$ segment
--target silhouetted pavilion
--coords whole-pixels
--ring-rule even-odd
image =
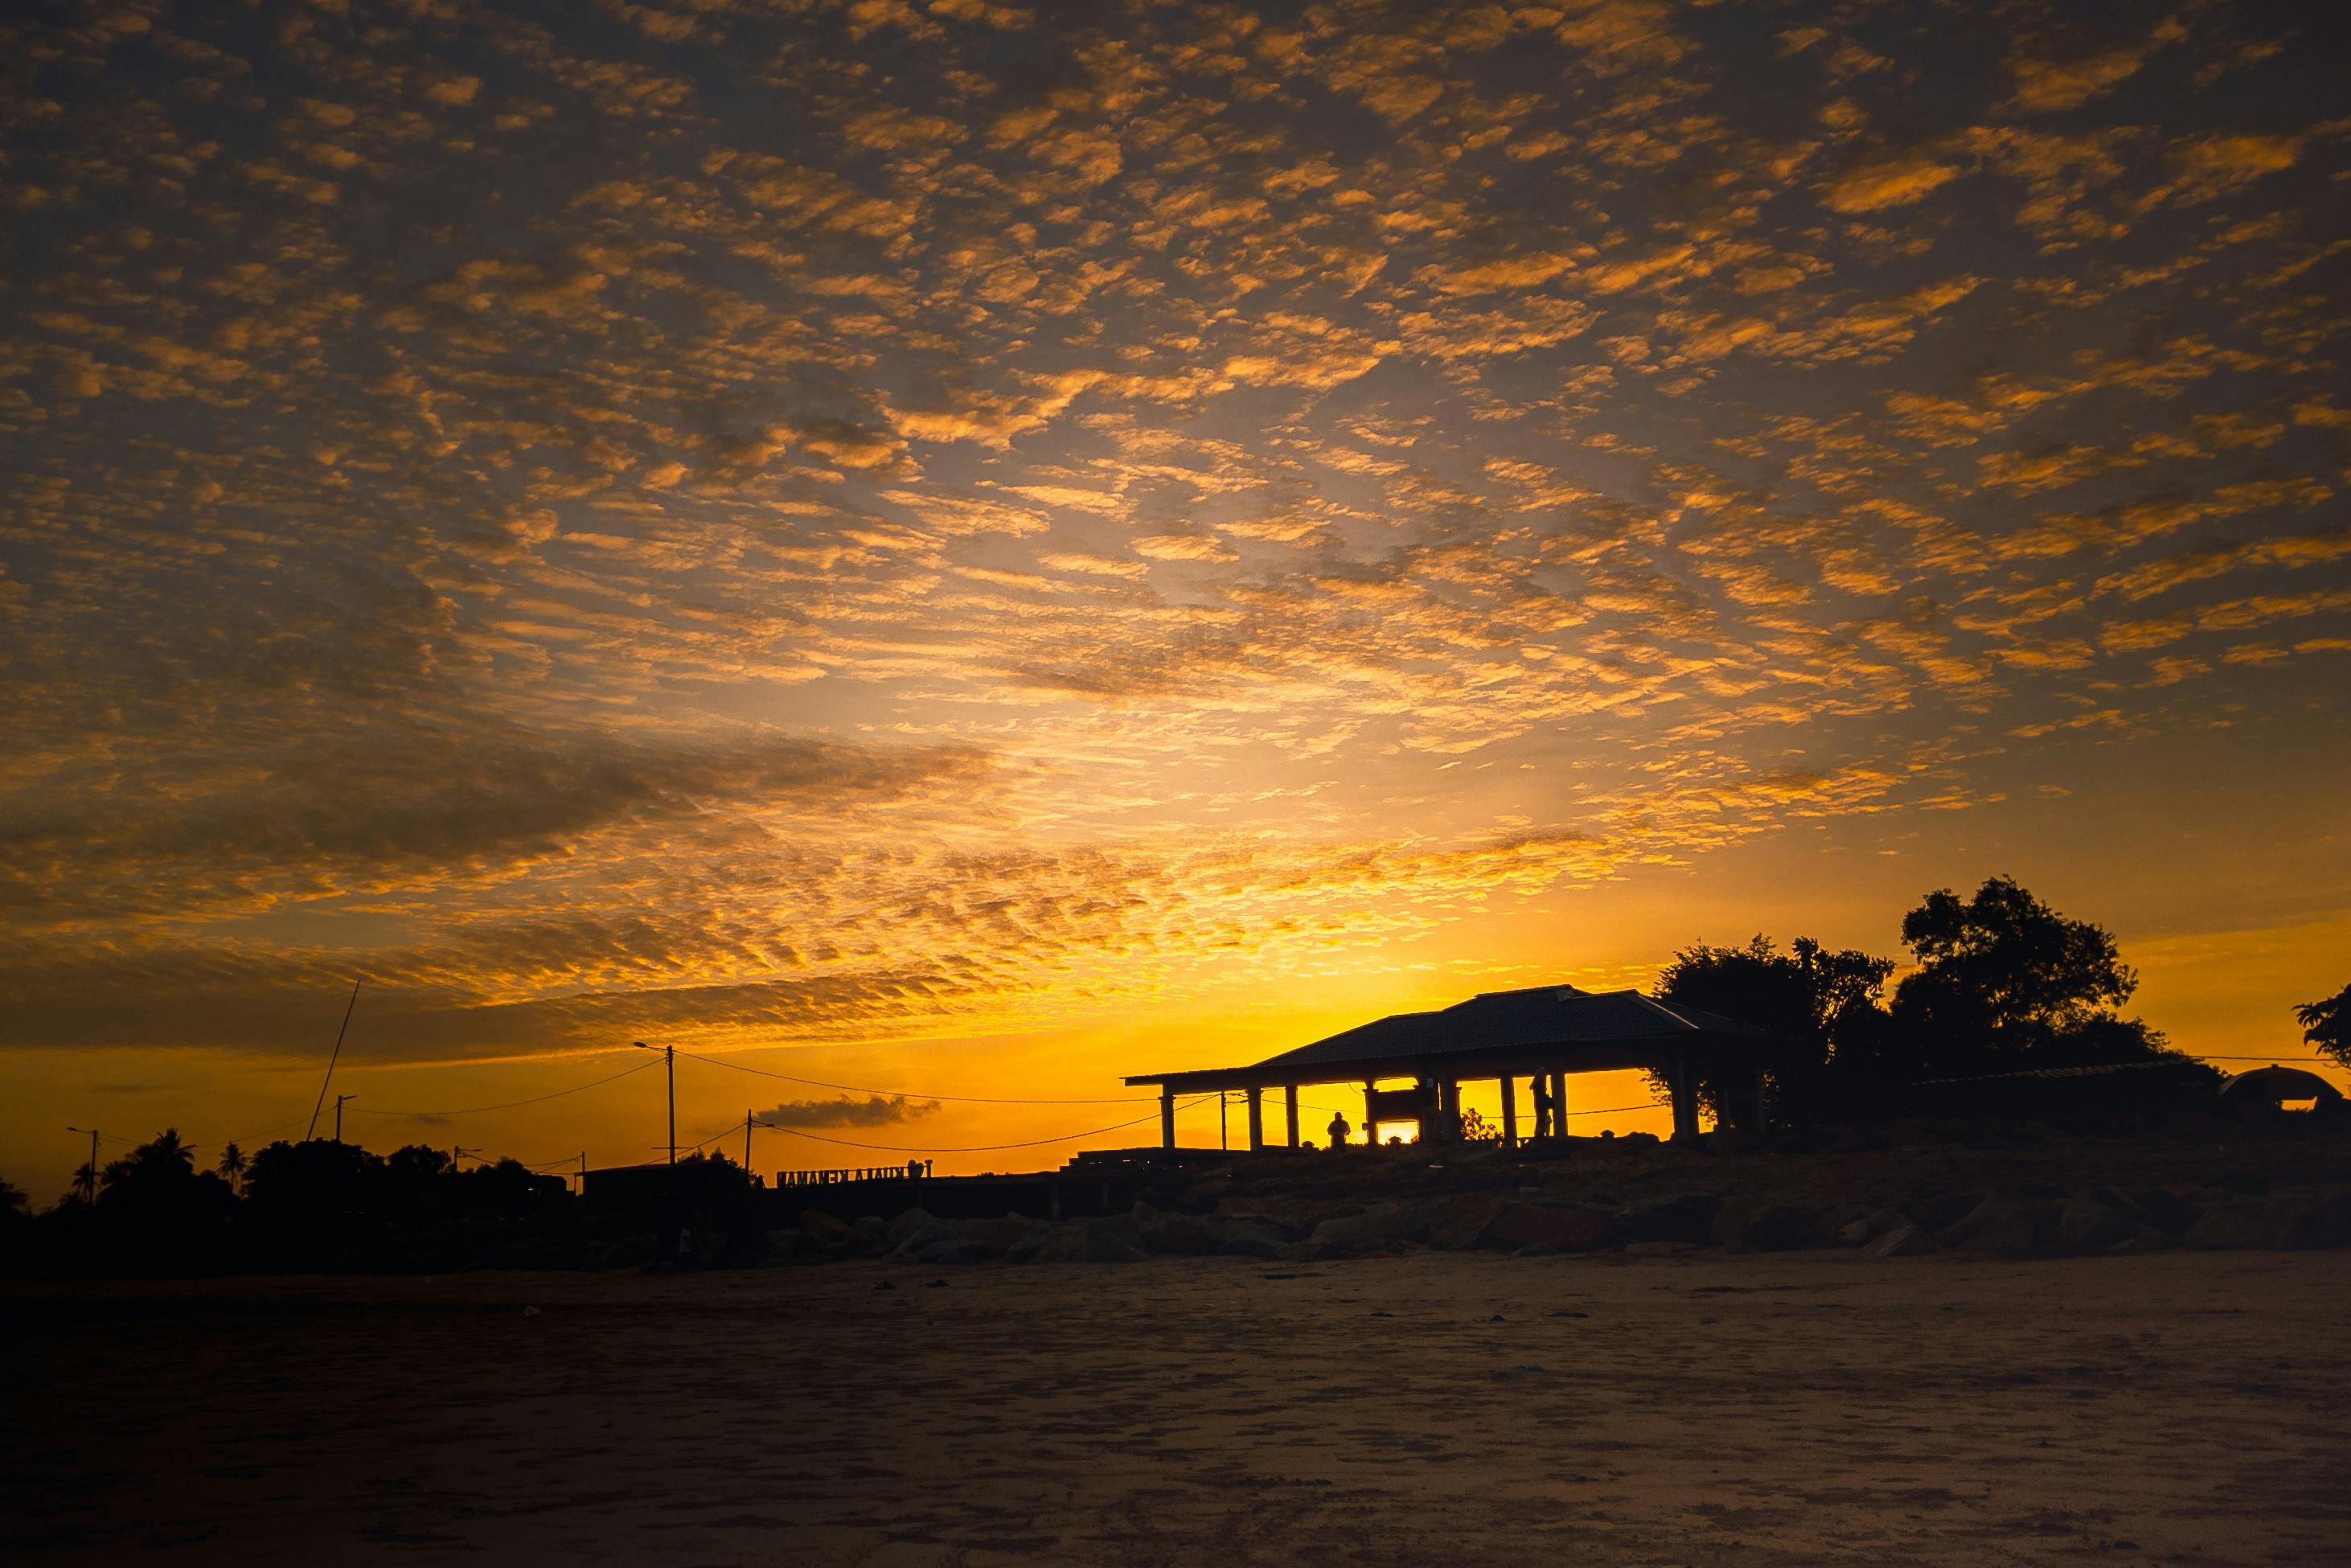
[[[1249,1148],[1264,1148],[1262,1101],[1266,1089],[1285,1091],[1288,1145],[1300,1145],[1299,1089],[1341,1083],[1361,1085],[1365,1097],[1364,1133],[1374,1145],[1383,1124],[1415,1120],[1427,1142],[1452,1142],[1460,1134],[1460,1082],[1491,1078],[1500,1082],[1503,1140],[1518,1143],[1515,1082],[1520,1077],[1550,1079],[1552,1103],[1565,1113],[1569,1074],[1631,1069],[1656,1070],[1670,1083],[1675,1137],[1697,1134],[1696,1077],[1735,1067],[1751,1072],[1753,1125],[1762,1125],[1762,1077],[1769,1040],[1763,1030],[1730,1018],[1655,1000],[1632,990],[1594,993],[1556,985],[1482,994],[1443,1009],[1386,1016],[1250,1065],[1126,1077],[1126,1084],[1160,1086],[1162,1146],[1175,1148],[1175,1101],[1184,1094],[1242,1091],[1247,1098]],[[1412,1089],[1381,1090],[1380,1081],[1411,1078]]]

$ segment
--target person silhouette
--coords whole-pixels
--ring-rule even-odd
[[[1345,1146],[1352,1128],[1343,1113],[1334,1112],[1332,1118],[1327,1128],[1332,1148],[1335,1150]]]
[[[1532,1084],[1536,1139],[1543,1139],[1558,1135],[1560,1129],[1556,1104],[1550,1089],[1547,1076],[1536,1075]]]

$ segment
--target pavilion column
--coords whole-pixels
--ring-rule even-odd
[[[1364,1085],[1365,1103],[1364,1128],[1367,1146],[1377,1146],[1375,1113],[1376,1086],[1375,1082],[1367,1080]]]
[[[1506,1073],[1499,1078],[1501,1106],[1501,1124],[1504,1146],[1508,1148],[1515,1147],[1518,1142],[1514,1077]]]
[[[1672,1137],[1677,1141],[1696,1137],[1698,1132],[1694,1089],[1686,1053],[1677,1052],[1672,1065],[1671,1086]]]
[[[1262,1108],[1262,1089],[1253,1084],[1246,1090],[1248,1119],[1249,1146],[1252,1152],[1261,1152],[1264,1146]]]
[[[1557,1140],[1564,1140],[1568,1134],[1567,1123],[1567,1086],[1569,1075],[1563,1071],[1554,1071],[1551,1075],[1553,1124],[1551,1130],[1552,1137]]]
[[[1172,1089],[1164,1087],[1161,1098],[1160,1115],[1163,1149],[1173,1150],[1176,1146],[1175,1118],[1176,1101]]]
[[[1297,1085],[1293,1083],[1285,1086],[1286,1127],[1288,1146],[1295,1150],[1301,1145],[1300,1109]]]

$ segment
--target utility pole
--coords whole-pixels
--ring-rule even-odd
[[[674,1166],[676,1162],[675,1118],[674,1112],[674,1045],[665,1045],[663,1050],[665,1060],[668,1082],[669,1123],[668,1162]],[[637,1049],[653,1050],[645,1041],[632,1042]]]
[[[91,1149],[89,1162],[86,1169],[84,1185],[87,1201],[94,1206],[99,1169],[98,1166],[99,1133],[97,1129],[83,1129],[68,1126],[68,1131],[77,1133],[87,1132],[91,1140]]]
[[[743,1166],[747,1176],[751,1169],[751,1143],[754,1112],[747,1107],[745,1129],[745,1155]]]
[[[342,1141],[341,1134],[343,1104],[350,1099],[356,1098],[356,1094],[349,1093],[337,1093],[336,1098],[336,1111],[334,1141],[340,1145]]]
[[[580,1182],[579,1192],[584,1197],[585,1179],[588,1171],[586,1152],[582,1151],[578,1157],[580,1164],[579,1176]]]

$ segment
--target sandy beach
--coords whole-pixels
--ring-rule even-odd
[[[2351,1552],[2344,1301],[2351,1298],[2351,1253],[2199,1253],[2016,1263],[1935,1259],[1870,1264],[1847,1254],[1521,1260],[1436,1253],[1294,1268],[1232,1259],[939,1272],[879,1264],[685,1276],[532,1274],[18,1288],[5,1298],[20,1415],[5,1426],[16,1562],[521,1561],[909,1564],[1593,1562],[1606,1563],[2342,1563]]]

